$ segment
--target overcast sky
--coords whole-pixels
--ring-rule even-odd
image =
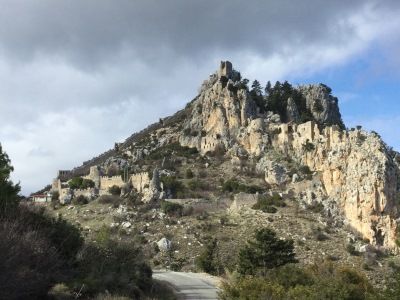
[[[311,0],[295,1],[247,1],[129,0],[0,0],[0,141],[12,160],[15,169],[13,180],[20,181],[25,194],[35,191],[49,183],[59,169],[69,169],[112,147],[114,142],[123,140],[132,133],[155,121],[180,109],[195,96],[202,81],[217,68],[220,60],[230,60],[236,69],[251,80],[257,78],[264,84],[269,80],[288,80],[295,84],[323,82],[332,87],[334,94],[339,97],[342,114],[347,126],[361,125],[379,132],[389,144],[400,150],[400,1],[340,1]]]

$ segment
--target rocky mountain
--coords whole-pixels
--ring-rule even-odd
[[[106,193],[106,174],[113,175],[126,172],[128,176],[119,181],[114,178],[112,182],[117,185],[130,185],[131,189],[141,192],[146,201],[156,201],[167,198],[193,198],[186,195],[177,195],[164,178],[177,176],[177,166],[183,162],[173,158],[178,151],[190,151],[196,149],[198,160],[210,165],[207,158],[219,156],[232,170],[247,171],[249,181],[252,176],[262,176],[264,183],[261,190],[267,193],[277,192],[297,201],[304,207],[320,207],[325,218],[337,226],[345,226],[357,232],[372,245],[396,249],[397,234],[398,204],[400,200],[400,155],[389,148],[376,133],[365,132],[361,127],[346,129],[341,118],[337,98],[333,96],[330,88],[322,84],[292,87],[288,82],[267,85],[265,92],[256,81],[249,89],[248,81],[225,60],[220,66],[200,87],[198,96],[189,103],[184,110],[151,126],[142,132],[134,135],[108,152],[73,170],[53,185],[53,190],[61,190],[67,186],[62,182],[78,175],[90,176],[89,169],[93,166],[104,176],[95,187]],[[211,189],[202,195],[212,201],[221,198],[221,193]],[[235,176],[235,172],[220,174],[222,181]],[[152,172],[157,167],[152,180],[145,173]],[[159,175],[165,180],[157,184]],[[116,170],[115,174],[110,174],[110,170]],[[248,207],[255,203],[248,201]]]

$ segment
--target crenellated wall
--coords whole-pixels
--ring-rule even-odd
[[[131,183],[134,189],[135,188],[139,193],[143,193],[144,189],[150,185],[150,178],[148,173],[146,172],[140,172],[142,173],[133,174],[130,178]]]
[[[121,187],[125,184],[123,181],[121,176],[120,175],[118,176],[114,176],[110,177],[104,176],[100,176],[100,190],[107,190],[111,187],[115,185],[119,187]]]

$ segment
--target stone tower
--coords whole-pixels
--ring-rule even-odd
[[[232,74],[233,69],[232,67],[232,63],[228,61],[221,61],[220,66],[220,68],[218,72],[219,77],[226,76],[224,77],[230,78]]]
[[[150,185],[151,188],[155,188],[156,190],[160,190],[160,177],[158,168],[155,168],[153,172],[153,175]]]
[[[89,168],[91,169],[90,170],[89,177],[95,183],[95,187],[98,188],[100,187],[100,174],[99,170],[97,166],[93,166]]]

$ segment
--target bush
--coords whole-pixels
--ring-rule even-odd
[[[201,253],[196,259],[195,263],[196,263],[197,268],[201,269],[200,270],[213,275],[219,275],[223,272],[223,268],[219,261],[218,260],[218,243],[216,239],[210,239],[205,245],[204,249]]]
[[[58,201],[59,199],[59,193],[58,191],[54,191],[53,193],[52,191],[51,200],[54,201]]]
[[[141,298],[145,292],[147,292],[151,286],[151,280],[152,272],[147,263],[145,263],[142,251],[132,243],[128,242],[118,242],[111,240],[106,240],[100,245],[88,244],[82,251],[79,257],[78,277],[76,278],[75,289],[80,289],[84,283],[84,293],[88,295],[93,295],[100,292],[106,292],[116,293],[136,299]],[[98,266],[101,261],[101,267]]]
[[[73,177],[68,183],[69,187],[72,189],[82,189],[93,188],[95,185],[94,181],[93,181],[89,179],[84,179],[81,177]]]
[[[25,229],[21,219],[17,221],[4,221],[0,222],[0,237],[1,241],[0,246],[1,255],[0,264],[1,268],[0,277],[1,286],[0,293],[0,299],[27,299],[45,297],[50,287],[62,278],[61,267],[63,263],[56,250],[48,239],[39,232],[31,229]]]
[[[114,207],[118,207],[119,205],[123,203],[123,201],[120,197],[112,195],[102,195],[96,200],[101,204],[110,204]]]
[[[356,250],[355,246],[349,243],[348,245],[347,243],[346,249],[349,254],[354,256],[358,256],[360,253]]]
[[[255,209],[261,210],[261,211],[269,213],[273,213],[277,212],[277,210],[275,206],[281,207],[285,207],[286,205],[282,198],[279,194],[275,193],[271,196],[266,196],[264,195],[259,197],[256,204],[254,204],[252,208]]]
[[[373,289],[365,276],[350,268],[336,268],[330,263],[328,264],[316,264],[305,268],[301,268],[291,265],[287,265],[270,271],[263,277],[242,277],[223,284],[219,295],[221,299],[297,299],[317,300],[324,299],[352,300],[383,299],[398,299],[394,297],[381,298]]]
[[[309,152],[311,152],[315,150],[315,148],[314,144],[310,142],[307,140],[305,144],[302,145],[304,151]]]
[[[272,230],[268,228],[263,228],[255,232],[254,239],[248,241],[246,246],[239,251],[239,259],[238,272],[243,275],[247,274],[252,275],[259,273],[261,271],[265,273],[267,269],[270,269],[282,266],[288,263],[294,263],[298,261],[295,258],[293,240],[282,240],[276,237],[276,233]]]
[[[163,184],[165,190],[169,191],[173,198],[179,196],[177,195],[184,196],[185,188],[181,181],[177,180],[175,176],[167,176],[163,175],[160,179]]]
[[[0,299],[43,299],[52,285],[61,280],[67,280],[72,271],[76,261],[76,255],[83,244],[83,240],[78,229],[64,220],[60,218],[55,219],[45,214],[43,209],[34,209],[32,210],[22,206],[12,216],[0,219],[0,250],[2,254],[0,261],[0,281],[2,284],[0,291]]]
[[[121,188],[118,186],[114,185],[110,187],[109,188],[108,190],[111,195],[117,196],[121,195]]]
[[[194,175],[191,169],[187,169],[185,173],[185,177],[188,179],[190,179],[194,177]]]
[[[183,206],[179,204],[166,201],[163,201],[161,205],[161,208],[164,213],[170,216],[182,216],[183,208]]]
[[[83,195],[79,195],[79,196],[74,198],[72,201],[73,204],[78,205],[84,205],[89,203],[89,199],[85,196]]]
[[[258,186],[252,185],[247,185],[240,182],[236,179],[233,178],[223,182],[222,186],[222,190],[225,192],[230,192],[235,193],[244,192],[254,194],[258,192],[259,193],[265,192],[264,191],[264,189]]]

